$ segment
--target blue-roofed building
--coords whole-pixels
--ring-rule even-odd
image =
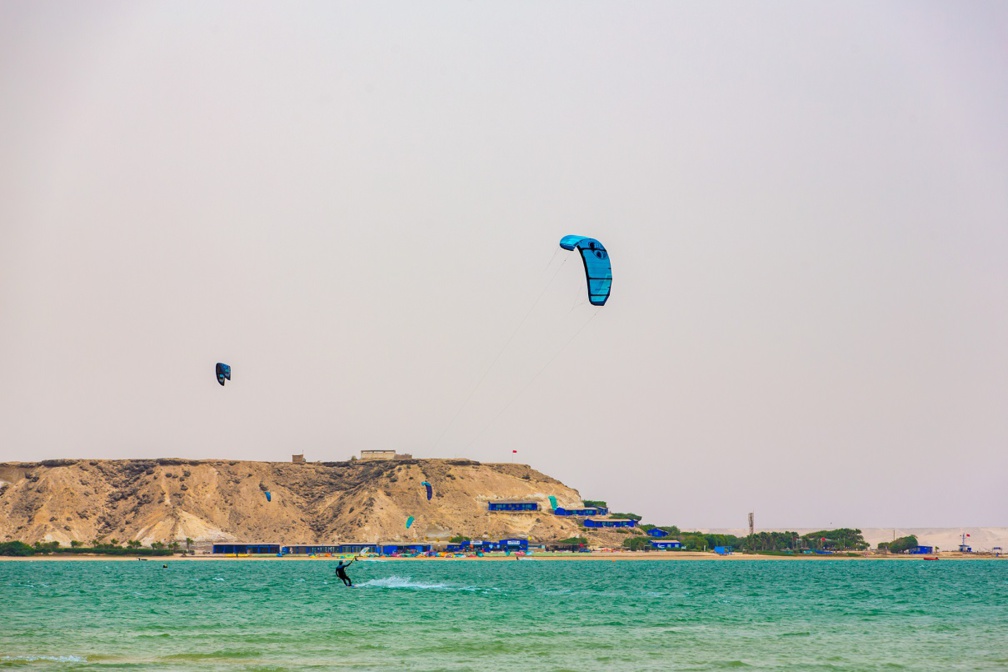
[[[934,553],[934,546],[925,546],[919,545],[915,548],[909,550],[909,554],[922,555],[928,555]]]
[[[535,501],[523,501],[512,500],[508,501],[498,501],[488,502],[488,510],[502,512],[527,512],[539,510],[539,504]]]
[[[596,520],[588,518],[584,522],[584,526],[587,528],[631,528],[636,527],[638,521],[631,519],[608,519]]]
[[[554,514],[558,516],[574,516],[578,517],[603,516],[608,514],[608,509],[604,507],[588,507],[577,509],[569,509],[561,507],[558,507],[554,510]]]
[[[501,550],[510,551],[516,551],[527,552],[528,548],[528,540],[521,538],[511,538],[509,539],[503,539],[499,541],[499,543]]]
[[[349,544],[340,544],[338,547],[338,553],[343,554],[351,553],[355,554],[370,553],[378,554],[378,547],[376,544],[358,543],[353,543]]]
[[[281,546],[278,544],[241,544],[230,543],[226,544],[213,544],[212,549],[212,554],[235,555],[276,555],[281,553]]]
[[[669,533],[663,529],[655,527],[647,531],[647,534],[653,538],[660,538],[667,537]]]
[[[478,540],[471,542],[473,551],[484,552],[501,551],[500,541]]]
[[[656,539],[651,541],[652,548],[656,550],[680,550],[682,547],[682,543],[677,540]]]
[[[446,547],[446,551],[450,553],[466,552],[471,550],[471,541],[463,541],[459,543],[449,543]]]
[[[713,551],[719,555],[728,555],[733,552],[733,548],[730,546],[715,546]]]
[[[380,553],[383,555],[409,555],[421,553],[430,553],[433,547],[429,544],[417,544],[385,544],[380,546]]]
[[[283,547],[283,554],[300,555],[332,555],[340,552],[338,545],[292,545]]]

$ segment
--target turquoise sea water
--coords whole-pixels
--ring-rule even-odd
[[[1008,670],[1008,562],[1000,561],[607,561],[408,561],[356,562],[349,571],[357,586],[348,590],[333,576],[334,561],[267,560],[195,561],[154,559],[148,562],[0,562],[0,668],[85,669],[373,669],[460,670],[475,669],[778,670]]]

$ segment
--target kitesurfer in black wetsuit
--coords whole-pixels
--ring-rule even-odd
[[[358,558],[355,557],[347,563],[340,560],[335,570],[336,574],[347,587],[352,587],[352,582],[346,573],[346,568]]]

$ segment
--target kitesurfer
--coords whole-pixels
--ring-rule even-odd
[[[336,574],[347,587],[352,587],[352,582],[346,573],[345,569],[357,559],[356,556],[345,564],[342,559],[340,560],[335,570]]]

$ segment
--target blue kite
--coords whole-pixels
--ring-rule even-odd
[[[222,363],[216,363],[216,376],[218,381],[221,386],[225,386],[225,380],[231,380],[231,368],[229,365]]]
[[[429,502],[432,498],[432,487],[430,483],[426,481],[422,481],[421,485],[425,486],[426,490],[426,497]]]
[[[597,239],[574,235],[569,235],[562,238],[560,242],[560,247],[569,251],[577,249],[581,254],[585,270],[588,290],[589,301],[592,305],[603,306],[610,296],[612,280],[612,272],[610,258],[604,246]]]

